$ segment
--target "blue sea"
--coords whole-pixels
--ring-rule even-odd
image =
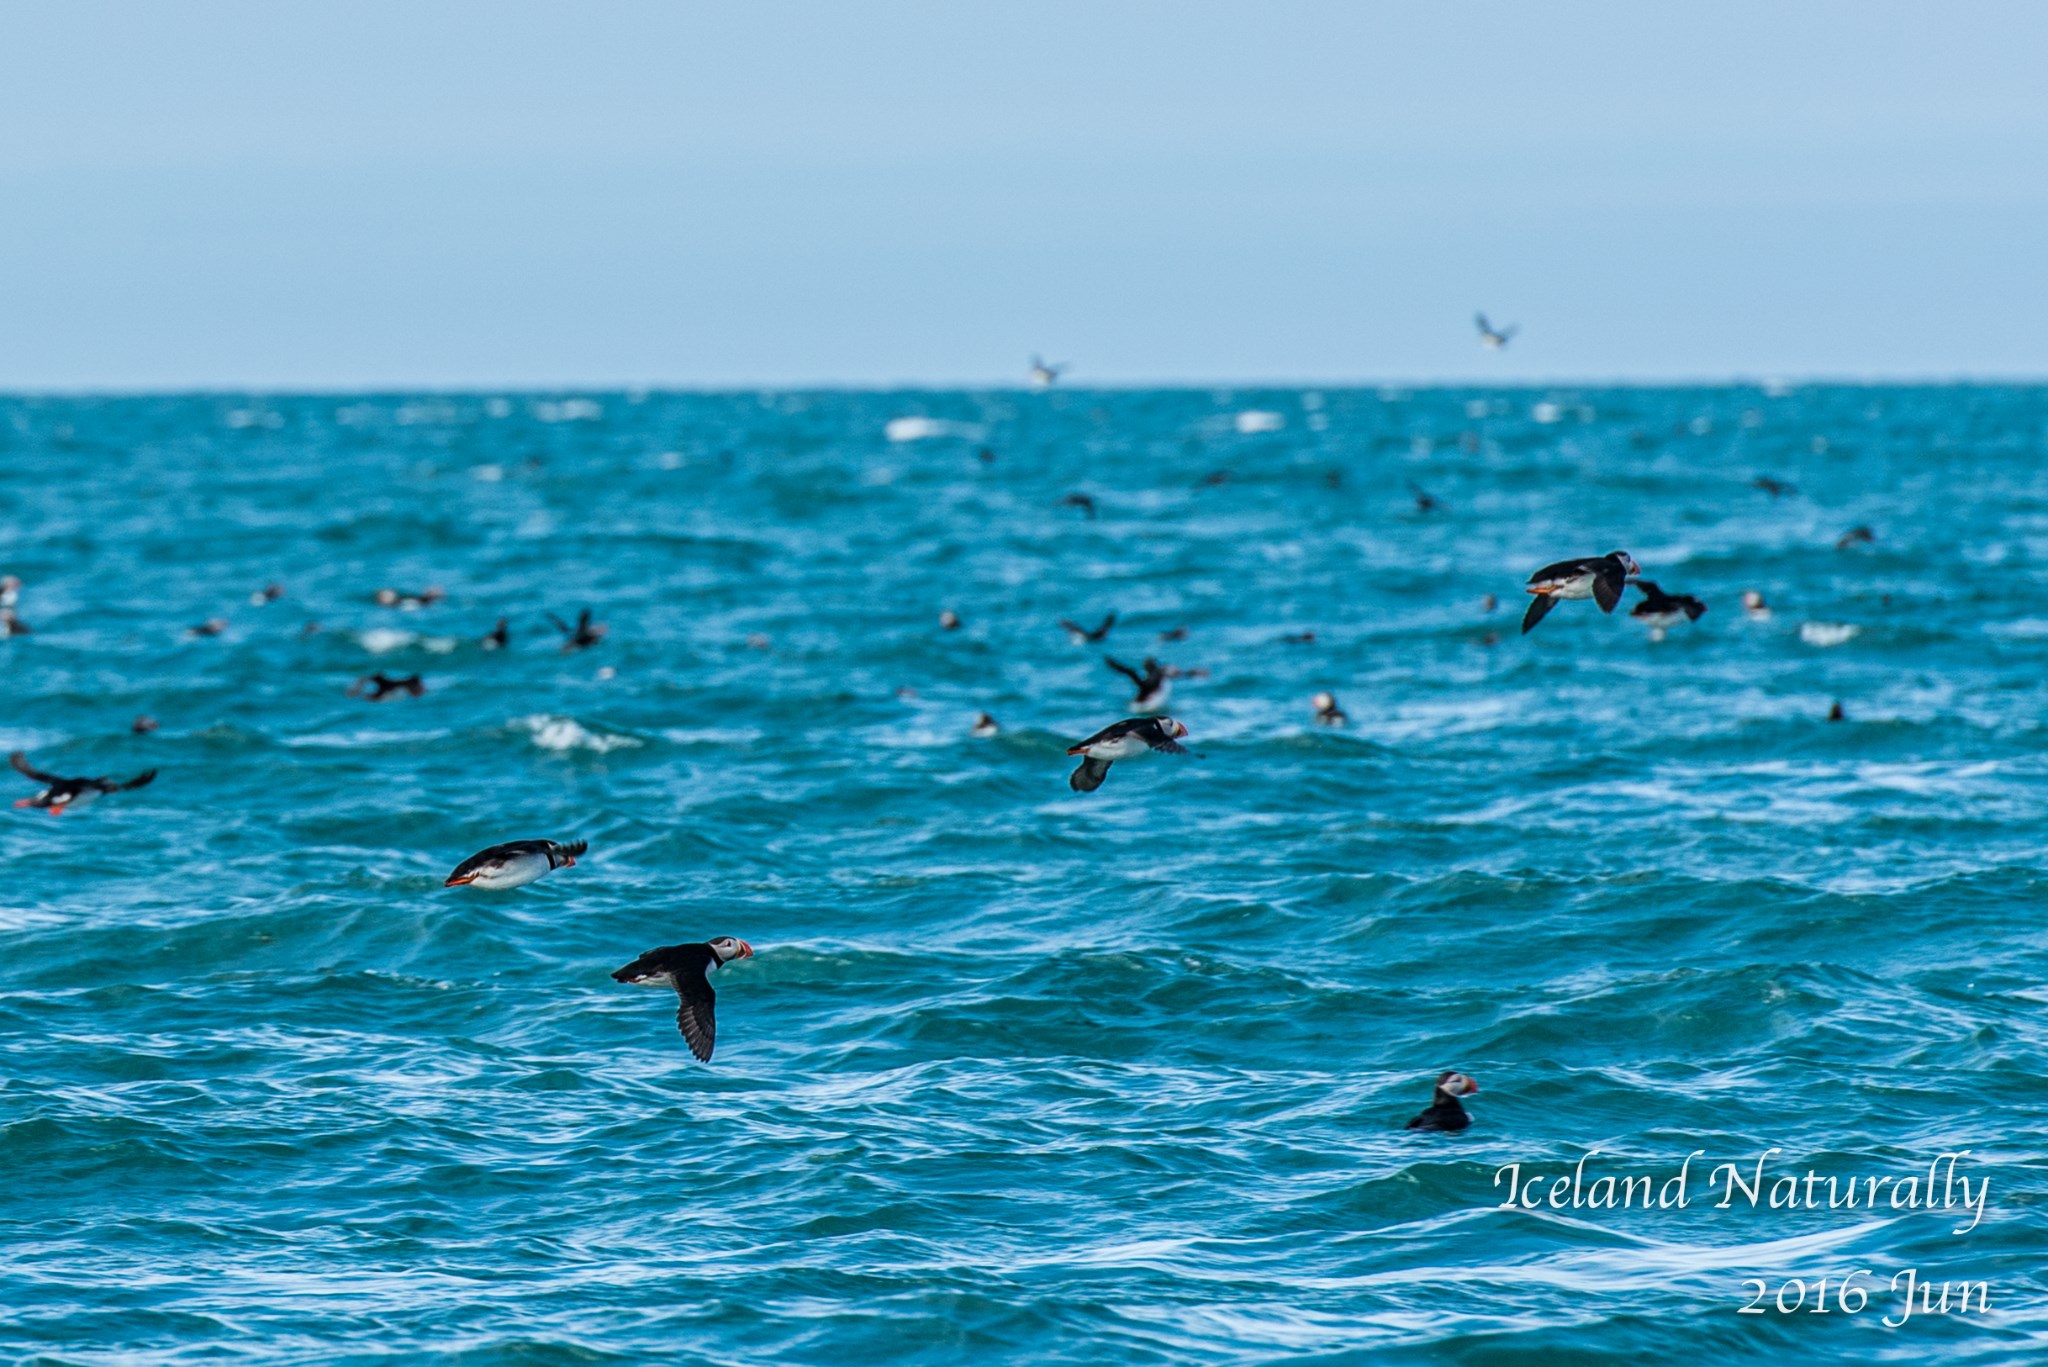
[[[2037,1363],[2048,1359],[2042,1139],[2048,1120],[2048,388],[1737,385],[1716,388],[258,395],[0,398],[0,572],[20,576],[19,635],[0,642],[0,745],[57,774],[159,777],[63,817],[0,807],[0,1354],[31,1363],[492,1364]],[[1667,633],[1575,601],[1521,636],[1522,581],[1546,562],[1621,549],[1709,611]],[[1103,657],[1180,667],[1171,706],[1197,754],[1122,761],[1095,794],[1070,791],[1068,745],[1128,713],[1132,690]],[[718,1052],[699,1065],[675,1029],[675,996],[610,980],[642,950],[726,934],[757,951],[718,974]],[[587,839],[581,862],[509,893],[441,886],[456,862],[490,843]],[[1406,1132],[1446,1069],[1478,1080],[1462,1134]],[[425,694],[371,703],[346,691],[370,672],[422,676]],[[569,654],[549,619],[589,608],[605,639]],[[1076,645],[1059,625],[1116,612],[1106,640]],[[377,605],[382,588],[446,595],[414,611]],[[1326,690],[1350,720],[1321,726],[1309,699]]]

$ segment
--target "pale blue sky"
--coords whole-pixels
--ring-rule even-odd
[[[278,387],[1015,382],[1031,351],[1075,362],[1073,381],[2048,375],[2048,5],[2025,3],[1496,3],[938,3],[254,3],[0,2],[0,388]],[[1480,352],[1469,325],[1476,306],[1525,330],[1506,354]]]

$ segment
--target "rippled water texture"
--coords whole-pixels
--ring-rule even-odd
[[[2019,388],[788,394],[0,400],[0,570],[21,575],[23,635],[0,644],[0,742],[63,774],[162,775],[69,817],[4,809],[0,895],[0,1350],[40,1362],[536,1363],[2038,1362],[2048,1356],[2040,1142],[2048,1105],[2043,862],[2048,390]],[[1948,1151],[1991,1188],[1982,1223],[1959,1236],[1955,1211],[1714,1209],[1705,1167],[1775,1150],[1772,1170],[1903,1178]],[[1520,637],[1521,579],[1545,561],[1619,548],[1711,610],[1667,639],[1576,602]],[[1172,705],[1202,757],[1120,763],[1095,795],[1068,791],[1066,745],[1127,712],[1104,652],[1186,667]],[[1812,1313],[1741,1315],[1746,1282],[1906,1270],[1989,1283],[1989,1314]],[[607,976],[651,945],[744,936],[759,953],[721,974],[716,1062],[689,1059],[668,997]],[[1497,1210],[1503,1164],[1550,1176],[1595,1149],[1589,1170],[1670,1175],[1696,1149],[1688,1208]],[[448,869],[486,843],[536,835],[590,840],[583,863],[515,893],[442,888]],[[1447,1068],[1480,1079],[1463,1135],[1404,1133]],[[370,670],[424,675],[427,693],[373,706],[344,690]],[[589,606],[610,635],[570,655],[541,614]],[[1116,610],[1106,643],[1076,646],[1056,625]],[[414,613],[373,605],[380,585],[447,596]],[[1327,688],[1352,720],[1319,728],[1307,700]],[[506,615],[510,650],[477,644]]]

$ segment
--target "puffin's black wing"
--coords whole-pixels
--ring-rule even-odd
[[[1186,748],[1173,739],[1163,738],[1154,742],[1151,747],[1156,751],[1172,754],[1186,754],[1190,753]]]
[[[558,845],[559,852],[571,858],[579,858],[588,850],[588,841],[579,840]],[[533,842],[544,846],[547,842]]]
[[[152,768],[123,783],[112,785],[112,791],[132,790],[146,786],[152,782],[157,775],[157,770]]]
[[[1587,572],[1591,564],[1583,558],[1559,562],[1545,566],[1532,573],[1526,582],[1533,584],[1544,582],[1557,582],[1569,580]]]
[[[1099,640],[1104,639],[1114,625],[1117,619],[1117,613],[1113,611],[1107,613],[1100,626],[1093,632],[1089,634],[1092,640]]]
[[[677,1015],[678,1027],[694,1056],[700,1061],[709,1062],[712,1056],[715,1037],[715,994],[702,967],[693,972],[679,971],[674,975],[673,984],[680,1000]]]
[[[545,612],[544,616],[564,635],[573,635],[573,629],[557,615],[551,612]]]
[[[1609,561],[1596,572],[1592,586],[1594,598],[1604,613],[1611,613],[1620,600],[1627,583],[1627,570],[1618,563]]]
[[[1136,670],[1112,657],[1105,657],[1105,664],[1113,670],[1126,676],[1136,685],[1143,687],[1146,683],[1146,678]]]
[[[9,754],[9,764],[19,773],[39,783],[47,785],[54,785],[63,781],[57,777],[31,767],[24,752],[16,751]]]
[[[1537,595],[1531,601],[1522,623],[1521,634],[1527,634],[1553,609],[1556,600],[1550,595]]]
[[[1680,596],[1679,601],[1689,620],[1696,621],[1707,609],[1706,605],[1696,597],[1689,595]]]
[[[1099,788],[1111,766],[1110,761],[1087,757],[1070,777],[1070,786],[1075,792],[1091,792]]]

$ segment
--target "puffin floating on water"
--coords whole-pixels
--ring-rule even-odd
[[[1409,1121],[1405,1128],[1414,1130],[1455,1132],[1467,1128],[1472,1121],[1459,1101],[1460,1097],[1478,1093],[1480,1089],[1475,1080],[1459,1072],[1446,1071],[1437,1078],[1432,1104]]]
[[[9,763],[17,772],[45,786],[40,793],[15,801],[16,808],[41,808],[54,816],[61,815],[67,810],[83,806],[100,795],[139,788],[152,783],[158,770],[150,769],[125,782],[116,782],[101,777],[63,778],[32,768],[24,752],[17,751],[10,754]]]
[[[1331,692],[1317,692],[1311,700],[1318,724],[1330,727],[1341,728],[1347,724],[1348,716],[1339,705],[1335,697]]]
[[[1605,556],[1564,561],[1543,567],[1530,576],[1525,591],[1535,596],[1524,617],[1522,632],[1527,635],[1559,601],[1594,599],[1604,613],[1611,613],[1620,600],[1627,582],[1640,574],[1639,565],[1624,551],[1614,551]]]
[[[1082,756],[1082,764],[1070,775],[1070,788],[1080,792],[1091,792],[1100,787],[1114,761],[1137,757],[1155,750],[1172,754],[1187,754],[1187,750],[1176,742],[1189,734],[1186,727],[1170,717],[1140,717],[1118,721],[1068,749],[1068,756]]]
[[[1681,619],[1695,621],[1707,611],[1705,603],[1691,595],[1665,593],[1655,582],[1637,579],[1633,585],[1645,595],[1632,609],[1630,616],[1651,626],[1653,640],[1662,640],[1667,629],[1677,624]]]
[[[557,868],[573,867],[588,847],[585,841],[562,843],[549,840],[518,840],[488,847],[458,864],[445,881],[445,887],[465,885],[491,890],[515,888],[537,880]]]
[[[501,616],[492,631],[481,638],[482,649],[493,650],[506,648],[509,644],[508,618]]]
[[[1000,734],[1000,725],[990,713],[980,712],[969,733],[974,737],[980,739],[992,738]]]
[[[710,1062],[715,1041],[715,993],[708,978],[723,964],[753,957],[754,951],[746,941],[731,937],[720,937],[704,943],[667,946],[651,950],[610,975],[618,982],[635,985],[672,987],[680,999],[676,1022],[693,1055],[700,1061]]]

